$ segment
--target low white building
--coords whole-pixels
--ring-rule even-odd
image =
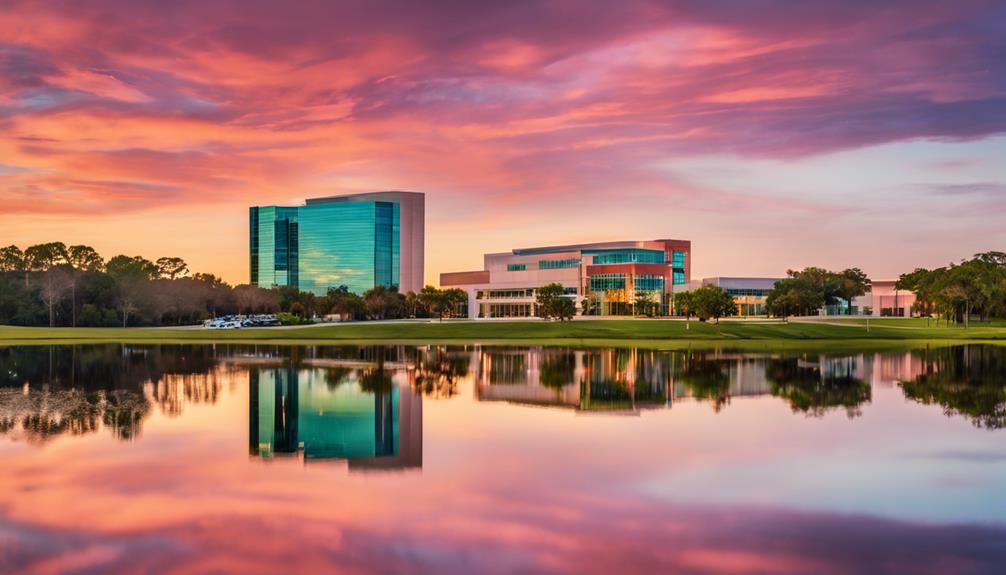
[[[471,318],[507,318],[536,316],[536,290],[545,285],[555,283],[564,286],[567,295],[575,301],[578,313],[597,315],[625,315],[639,297],[648,297],[666,313],[673,285],[683,286],[690,280],[691,246],[690,241],[661,239],[648,241],[622,241],[517,249],[510,252],[485,254],[483,270],[440,274],[440,286],[464,289],[469,295],[466,315]],[[588,309],[582,308],[586,300]]]

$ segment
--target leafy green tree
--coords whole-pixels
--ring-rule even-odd
[[[404,312],[405,317],[414,318],[427,317],[431,314],[420,298],[418,294],[410,290],[404,294]]]
[[[692,292],[679,292],[675,293],[673,299],[675,312],[677,316],[691,317],[694,313],[694,304]]]
[[[468,293],[460,288],[449,288],[445,290],[444,289],[448,312],[451,317],[457,316],[460,307],[468,303]],[[575,304],[574,306],[574,314],[575,312]]]
[[[400,318],[404,309],[404,296],[398,292],[396,287],[390,287],[383,286],[376,286],[363,294],[363,302],[367,315],[373,319],[379,320]]]
[[[633,305],[635,314],[640,315],[644,315],[648,317],[652,317],[656,315],[660,305],[655,301],[655,296],[654,292],[640,290],[635,293]]]
[[[809,267],[799,271],[788,270],[786,278],[775,283],[766,300],[766,307],[772,315],[783,317],[794,315],[815,315],[822,307],[845,301],[851,302],[856,296],[865,294],[869,287],[869,279],[859,268],[852,268],[838,273],[815,267]]]
[[[65,244],[61,242],[52,242],[30,246],[24,250],[24,255],[26,270],[39,272],[44,271],[52,267],[60,264],[67,263],[68,252]]]
[[[837,286],[835,290],[836,295],[847,302],[851,313],[852,303],[855,298],[865,295],[871,288],[871,280],[863,271],[858,268],[850,268],[836,274],[836,282]]]
[[[418,295],[418,300],[422,307],[432,313],[437,315],[442,322],[445,313],[450,305],[445,292],[429,285],[422,288]]]
[[[572,299],[564,297],[559,300],[556,305],[556,314],[560,321],[572,320],[576,313],[576,304]]]
[[[696,314],[701,320],[714,319],[718,323],[720,318],[736,315],[737,311],[737,306],[732,296],[718,286],[706,285],[691,292],[692,305]]]
[[[174,280],[187,274],[189,269],[186,263],[182,258],[174,257],[162,257],[157,259],[155,264],[157,268],[157,276],[161,278]]]
[[[150,280],[156,278],[158,274],[158,269],[156,264],[140,256],[135,256],[131,257],[123,255],[118,255],[111,258],[106,264],[106,272],[114,278],[118,280],[128,277],[132,279],[143,280]]]
[[[918,268],[912,272],[901,275],[895,284],[896,289],[909,291],[915,294],[916,298],[915,308],[921,315],[930,316],[937,313],[938,307],[938,290],[936,286],[936,272],[921,268]]]
[[[358,295],[350,292],[347,286],[344,285],[337,288],[329,288],[326,298],[327,300],[328,313],[339,315],[341,320],[362,318],[367,313],[362,298]]]
[[[16,244],[0,248],[0,272],[22,272],[26,270],[25,260],[25,256],[22,250]]]
[[[575,314],[575,302],[565,297],[565,289],[560,283],[552,283],[541,287],[536,290],[536,299],[538,310],[540,316],[547,319],[554,318],[564,321],[572,318]]]
[[[82,245],[72,245],[67,250],[67,263],[76,270],[83,271],[102,271],[104,267],[104,260],[93,247]]]

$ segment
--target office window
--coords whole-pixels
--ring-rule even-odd
[[[250,258],[250,283],[257,286],[259,282],[259,210],[256,206],[249,209]]]
[[[476,293],[476,299],[512,299],[529,298],[534,297],[535,293],[533,288],[522,288],[520,289],[481,290]]]
[[[666,263],[666,256],[665,252],[657,250],[635,249],[625,249],[621,250],[599,250],[593,253],[593,265],[636,263]]]
[[[751,289],[745,288],[743,289],[726,289],[727,293],[733,296],[746,296],[765,297],[772,291],[768,289]]]
[[[394,230],[394,210],[377,207],[378,203],[348,202],[311,205],[299,209],[299,289],[322,295],[330,289],[346,285],[351,292],[361,294],[377,285],[393,286],[398,278],[394,268],[396,240]]]
[[[682,285],[686,283],[685,276],[684,272],[675,271],[673,274],[673,285]]]
[[[396,264],[398,257],[398,239],[397,204],[382,202],[375,202],[375,248],[374,255],[375,275],[374,284],[389,287],[398,287],[398,268]]]
[[[590,281],[591,291],[596,291],[621,290],[626,288],[626,281],[625,274],[617,273],[619,274],[598,274],[591,276]]]
[[[664,277],[655,275],[636,275],[634,281],[634,289],[637,291],[664,291]]]
[[[574,268],[578,267],[580,263],[580,259],[565,259],[561,260],[539,260],[539,269],[559,269]]]
[[[686,252],[673,252],[672,259],[672,267],[676,269],[683,269],[686,264]]]
[[[523,271],[527,270],[526,269],[526,264],[521,263],[517,264],[512,263],[507,265],[507,272]]]

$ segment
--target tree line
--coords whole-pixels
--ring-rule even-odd
[[[316,316],[335,315],[347,320],[384,319],[415,317],[451,317],[468,298],[464,291],[457,289],[440,290],[428,285],[418,293],[399,293],[397,289],[378,286],[362,294],[352,293],[344,286],[332,289],[323,297],[289,286],[265,288],[247,284],[232,286],[213,274],[191,272],[187,263],[179,257],[162,257],[152,261],[139,256],[118,255],[106,260],[91,246],[49,242],[21,249],[14,245],[0,248],[0,324],[31,326],[148,326],[194,324],[215,316],[241,314],[278,314],[287,324],[307,321]]]
[[[787,277],[777,282],[766,298],[766,310],[771,316],[786,317],[794,315],[816,315],[824,306],[847,305],[847,313],[851,313],[852,302],[856,297],[863,296],[871,290],[871,280],[860,268],[852,268],[837,272],[817,267],[809,267],[799,271],[787,270]]]
[[[1006,317],[1006,253],[993,251],[976,254],[972,259],[933,269],[920,268],[906,274],[902,274],[896,284],[896,288],[912,291],[916,296],[916,309],[920,314],[967,326],[971,317],[976,315],[982,320]]]

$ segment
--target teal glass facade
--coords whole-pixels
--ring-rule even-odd
[[[350,291],[361,294],[375,286],[398,287],[400,279],[400,207],[396,202],[344,202],[311,204],[295,207],[251,207],[250,212],[250,258],[252,283],[261,287],[290,286],[323,296],[331,288],[347,286]]]
[[[666,263],[666,254],[664,251],[643,249],[620,249],[618,250],[607,250],[585,251],[585,255],[593,255],[593,265],[636,263],[646,263],[661,264]]]
[[[663,276],[653,275],[637,275],[634,279],[634,287],[635,291],[656,291],[663,292],[665,282]]]
[[[570,258],[572,259],[550,260],[539,260],[539,269],[545,270],[552,269],[562,269],[575,268],[580,265],[580,260],[577,258]]]
[[[278,207],[270,207],[251,208],[250,216],[254,221],[250,221],[251,265],[252,283],[263,287],[297,285],[298,281],[298,255],[299,248],[297,220],[298,216],[298,208]]]
[[[626,278],[625,274],[619,273],[608,273],[604,274],[596,274],[590,277],[590,286],[592,291],[601,292],[612,290],[623,290],[626,286]]]
[[[671,260],[672,274],[672,281],[673,285],[684,285],[688,280],[686,274],[687,253],[678,251],[673,251]]]
[[[683,269],[685,266],[686,254],[683,252],[674,251],[672,257],[672,268],[679,268]]]

